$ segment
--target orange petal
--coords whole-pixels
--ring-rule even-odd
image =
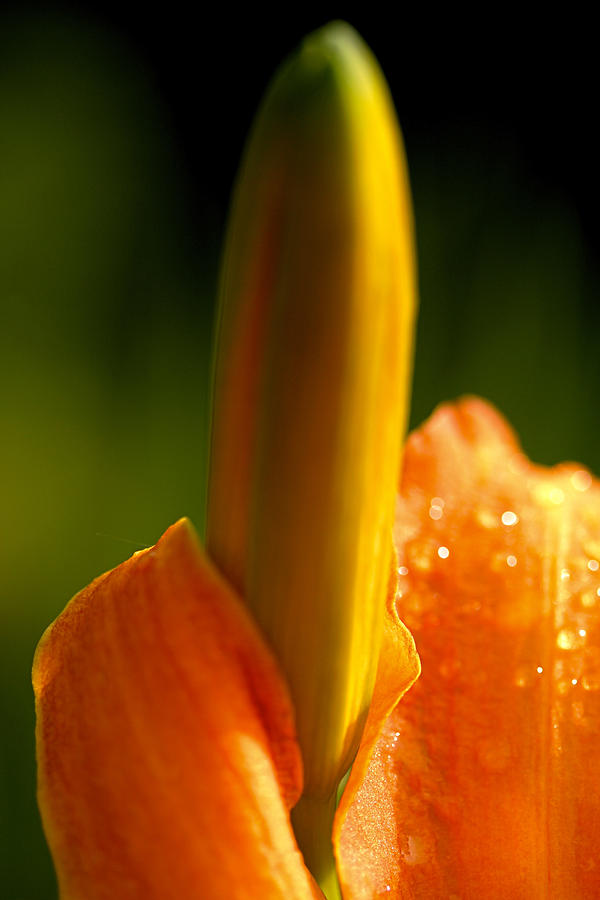
[[[45,829],[56,866],[61,897],[79,900],[185,900],[189,898],[309,898],[321,896],[305,869],[291,831],[287,809],[297,798],[301,787],[301,767],[287,692],[272,658],[240,602],[201,552],[191,524],[184,519],[169,529],[155,547],[139,553],[83,590],[48,630],[38,646],[33,673],[38,719],[39,800]]]
[[[600,784],[595,767],[600,745],[600,487],[582,467],[571,464],[549,469],[528,463],[503,418],[481,401],[469,399],[440,409],[408,442],[396,529],[402,597],[397,607],[413,634],[422,660],[422,677],[388,719],[348,820],[373,829],[369,852],[376,859],[364,882],[346,898],[373,897],[479,900],[583,900],[600,897]],[[374,823],[381,817],[387,862],[381,862]],[[391,799],[378,806],[381,795]]]
[[[373,890],[376,884],[381,884],[385,890],[396,867],[390,835],[385,832],[387,824],[393,822],[393,800],[388,793],[388,786],[383,781],[366,799],[367,810],[363,797],[365,781],[377,764],[377,749],[381,734],[392,711],[405,693],[419,676],[420,664],[412,636],[399,618],[397,611],[398,593],[397,559],[389,584],[382,646],[379,659],[374,694],[359,749],[335,817],[333,836],[339,878],[345,900],[371,900],[379,894]]]

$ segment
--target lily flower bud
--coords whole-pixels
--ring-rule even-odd
[[[219,298],[206,541],[209,554],[244,597],[275,651],[291,688],[304,764],[306,810],[321,804],[332,812],[336,788],[355,755],[371,699],[380,646],[386,594],[392,562],[392,527],[401,448],[406,426],[416,292],[412,213],[402,141],[387,87],[373,55],[349,26],[336,22],[311,35],[278,72],[258,114],[236,185],[225,251]],[[308,858],[312,851],[300,832],[313,832],[312,813],[298,814],[297,836]]]

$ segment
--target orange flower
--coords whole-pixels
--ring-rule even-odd
[[[38,720],[39,800],[48,841],[55,862],[61,898],[120,898],[281,897],[300,898],[318,896],[296,848],[286,811],[301,791],[301,762],[295,739],[292,711],[285,685],[270,654],[243,606],[203,553],[190,523],[183,519],[169,529],[155,547],[140,552],[77,595],[41,640],[33,666]]]
[[[388,598],[385,636],[373,702],[361,745],[337,814],[334,839],[344,900],[368,900],[387,895],[397,898],[541,898],[557,900],[598,897],[600,887],[597,845],[600,822],[600,789],[592,764],[600,743],[599,557],[600,487],[584,469],[571,464],[548,469],[528,464],[507,424],[484,401],[468,400],[442,408],[408,440],[396,522],[400,590]],[[287,811],[301,792],[301,767],[288,692],[271,655],[240,601],[203,554],[188,522],[181,520],[151,549],[139,553],[78,595],[42,639],[35,660],[41,808],[63,898],[306,898],[320,896],[297,850]],[[417,674],[417,657],[395,610],[400,609],[415,635],[423,662],[423,675],[399,705],[396,701]]]
[[[184,519],[170,528],[154,548],[140,552],[78,594],[46,633],[37,649],[34,670],[38,723],[39,800],[48,841],[56,866],[61,898],[167,900],[171,898],[307,898],[321,896],[303,863],[291,830],[288,810],[298,799],[302,785],[301,763],[286,686],[270,653],[243,605],[204,555],[189,523]],[[418,673],[418,662],[411,639],[389,603],[387,638],[379,669],[385,674],[376,694],[371,732]]]
[[[388,92],[376,62],[355,32],[339,22],[312,35],[277,75],[257,117],[234,196],[220,292],[205,557],[188,522],[177,523],[156,545],[95,582],[70,604],[40,643],[33,672],[37,701],[40,806],[63,897],[304,897],[319,893],[295,845],[330,900],[339,894],[331,841],[337,787],[355,757],[373,696],[371,734],[419,672],[413,641],[395,613],[392,533],[395,497],[406,418],[415,299],[411,207],[401,139]],[[377,667],[387,675],[376,688]]]
[[[394,561],[390,536],[406,407],[414,297],[411,217],[401,146],[387,93],[373,59],[350,31],[337,25],[311,39],[268,96],[246,157],[229,238],[221,298],[206,555],[187,519],[174,524],[156,544],[95,581],[71,601],[40,641],[34,664],[40,809],[63,900],[308,900],[322,896],[345,898],[567,900],[600,896],[600,869],[593,853],[600,824],[600,792],[588,763],[600,746],[599,545],[600,489],[585,470],[570,465],[548,470],[528,464],[504,420],[480,400],[442,408],[409,439],[396,511]],[[331,829],[337,781],[353,760],[352,769]],[[420,671],[415,646],[399,615],[413,630],[423,662],[423,677],[399,704]]]
[[[550,469],[529,464],[504,419],[481,400],[469,399],[440,408],[407,442],[395,530],[400,572],[397,606],[415,638],[422,662],[422,677],[386,720],[364,779],[342,804],[341,847],[342,881],[350,886],[348,897],[366,900],[389,893],[396,898],[516,900],[583,900],[600,897],[598,842],[600,831],[600,787],[594,763],[600,747],[600,486],[582,467],[569,463]]]

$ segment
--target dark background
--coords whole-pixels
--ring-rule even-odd
[[[174,3],[154,10],[114,4],[46,5],[0,8],[0,374],[2,521],[0,536],[0,866],[0,893],[11,900],[52,900],[56,889],[35,806],[30,658],[42,630],[75,591],[140,546],[153,543],[169,524],[184,513],[201,522],[206,454],[209,342],[218,258],[231,185],[251,118],[274,69],[305,33],[339,15],[351,20],[374,50],[391,85],[403,129],[413,186],[420,267],[421,310],[416,355],[412,423],[419,424],[439,401],[467,392],[481,393],[497,404],[517,428],[528,453],[545,464],[571,457],[600,471],[596,397],[600,387],[598,285],[597,81],[590,44],[591,27],[573,6],[556,21],[523,7],[474,13],[397,6],[395,23],[372,3],[356,13],[346,8],[280,8],[275,15],[229,7],[190,11]]]

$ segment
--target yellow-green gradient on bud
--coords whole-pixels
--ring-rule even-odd
[[[212,557],[244,596],[279,658],[292,692],[305,768],[305,794],[326,804],[354,757],[372,694],[392,552],[391,533],[400,456],[407,415],[416,288],[411,202],[401,137],[387,86],[369,49],[349,26],[336,22],[311,35],[277,73],[257,117],[236,186],[224,258],[219,302],[206,544]]]

